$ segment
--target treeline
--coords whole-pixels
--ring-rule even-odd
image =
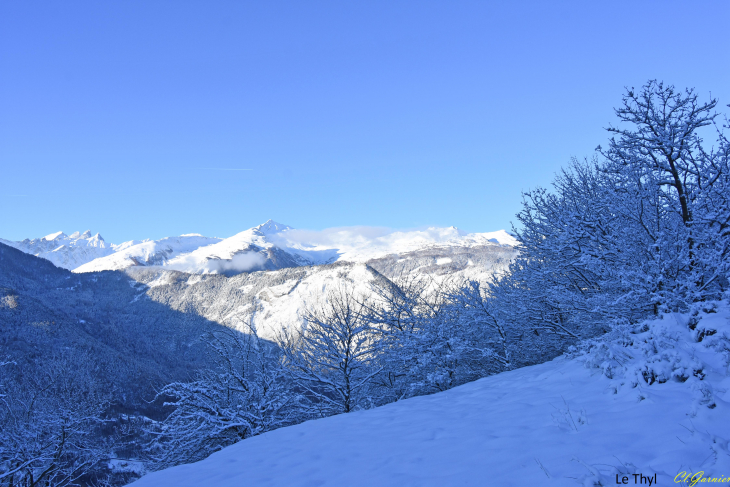
[[[568,337],[582,336],[613,322],[637,320],[647,315],[688,309],[693,303],[722,298],[728,289],[730,242],[730,144],[722,129],[728,128],[728,119],[716,113],[717,101],[700,102],[692,90],[681,91],[652,80],[639,90],[629,89],[616,113],[620,124],[607,128],[612,135],[607,148],[598,147],[593,161],[575,162],[556,177],[552,192],[541,189],[525,193],[522,211],[517,216],[522,226],[518,236],[522,252],[509,273],[492,287],[491,294],[499,316],[508,323],[522,322],[536,329],[547,329]],[[713,137],[709,144],[702,137]]]

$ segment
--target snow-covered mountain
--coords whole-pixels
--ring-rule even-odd
[[[191,252],[180,255],[165,264],[170,269],[191,273],[237,274],[241,272],[256,270],[272,270],[324,263],[308,257],[297,252],[289,252],[288,247],[276,245],[274,236],[290,231],[291,227],[269,220],[267,222],[210,245],[202,246]]]
[[[198,274],[221,274],[234,275],[241,272],[263,270],[274,270],[292,267],[327,264],[337,262],[366,262],[391,255],[402,255],[410,252],[441,249],[474,248],[499,245],[514,246],[518,242],[504,230],[495,232],[466,234],[454,227],[407,231],[393,231],[363,227],[348,227],[315,231],[299,230],[270,220],[265,223],[209,245],[202,245],[197,249],[180,253],[159,264],[169,269]],[[123,268],[109,266],[110,258],[103,262],[94,263],[94,270]],[[92,269],[92,265],[75,270],[81,273]]]
[[[501,373],[441,393],[403,400],[382,407],[315,420],[261,434],[225,448],[202,461],[151,473],[131,485],[135,487],[180,487],[210,485],[225,487],[248,485],[276,487],[317,486],[507,486],[690,485],[723,482],[730,476],[730,440],[728,352],[730,337],[730,313],[726,305],[715,312],[700,313],[697,328],[690,327],[689,315],[672,314],[636,325],[621,327],[602,337],[584,344],[570,356],[562,356],[550,362]]]
[[[341,261],[362,263],[391,256],[423,251],[476,248],[499,245],[513,246],[517,241],[505,231],[466,234],[455,227],[400,231],[369,227],[343,227],[318,231],[298,230],[270,220],[262,224],[225,239],[190,234],[158,240],[132,241],[117,245],[106,243],[98,234],[92,237],[89,232],[67,236],[60,232],[38,239],[17,242],[1,241],[20,250],[52,261],[55,265],[78,272],[126,269],[130,267],[157,266],[189,273],[234,275],[245,271],[270,270],[311,265],[320,265]]]
[[[0,242],[29,254],[44,258],[50,261],[59,268],[73,269],[99,258],[112,254],[116,251],[115,246],[106,242],[99,233],[92,235],[88,229],[85,233],[75,232],[69,235],[59,231],[41,238],[29,239],[17,242],[0,239]]]
[[[224,326],[244,331],[245,325],[252,320],[260,336],[272,340],[283,327],[301,327],[306,307],[326,297],[330,291],[344,286],[361,295],[371,294],[373,285],[382,278],[395,280],[416,274],[434,283],[446,281],[457,283],[469,278],[483,282],[489,281],[493,274],[503,273],[516,254],[514,247],[491,244],[471,247],[435,247],[370,259],[367,263],[342,261],[326,265],[291,267],[262,272],[247,272],[232,276],[210,273],[192,274],[177,272],[165,267],[130,267],[124,271],[136,283],[137,299],[151,300],[178,311],[193,312]]]
[[[488,233],[465,234],[454,227],[395,232],[365,227],[338,228],[315,232],[296,229],[271,221],[224,239],[210,238],[195,234],[114,245],[105,242],[99,237],[85,237],[99,246],[84,246],[85,241],[75,234],[71,238],[55,234],[40,240],[8,243],[28,253],[32,250],[56,264],[79,273],[109,270],[124,270],[131,279],[137,294],[135,300],[150,300],[182,312],[190,311],[222,325],[243,331],[243,324],[253,320],[261,336],[272,339],[282,327],[300,327],[305,307],[339,286],[352,286],[356,292],[368,293],[379,274],[390,280],[416,273],[434,281],[475,279],[483,282],[504,271],[516,254],[513,237],[503,231]],[[45,255],[41,250],[51,248]]]
[[[197,234],[188,234],[175,237],[169,237],[154,241],[130,242],[116,246],[115,252],[109,255],[98,258],[73,269],[74,272],[90,272],[106,270],[118,270],[133,266],[163,266],[168,264],[170,260],[180,255],[185,255],[197,249],[220,242],[221,238],[207,237]]]
[[[120,246],[120,250],[108,256],[95,260],[72,270],[76,272],[89,272],[107,270],[119,270],[131,267],[150,266],[157,266],[194,274],[221,274],[234,275],[246,271],[269,270],[325,263],[337,259],[333,252],[326,252],[326,258],[317,258],[318,252],[303,252],[295,248],[292,252],[274,242],[282,239],[271,237],[288,231],[292,228],[270,220],[265,223],[252,228],[225,239],[205,237],[198,234],[191,234],[128,245]]]
[[[513,246],[517,244],[516,239],[503,230],[493,232],[468,234],[453,226],[448,228],[430,227],[426,229],[406,231],[393,231],[368,227],[353,227],[333,228],[320,231],[313,231],[290,229],[271,235],[271,240],[281,247],[291,252],[298,252],[313,260],[363,262],[393,254],[398,255],[419,250],[443,248],[464,248],[491,245],[506,245]]]

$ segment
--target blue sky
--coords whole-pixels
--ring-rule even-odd
[[[226,237],[271,218],[298,228],[319,229],[336,226],[367,225],[400,228],[455,225],[470,232],[508,228],[520,206],[520,191],[549,183],[554,173],[573,156],[589,156],[608,137],[603,129],[611,123],[625,86],[638,86],[653,78],[720,98],[725,114],[730,100],[730,42],[727,35],[730,2],[646,1],[638,2],[385,2],[170,2],[1,2],[0,12],[0,237],[17,240],[58,231],[93,230],[112,242],[192,233]]]

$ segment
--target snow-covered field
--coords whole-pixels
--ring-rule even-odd
[[[331,417],[269,432],[233,445],[200,462],[149,474],[132,485],[136,487],[235,486],[544,486],[649,485],[693,485],[682,473],[704,478],[730,478],[728,443],[730,436],[730,312],[725,305],[715,312],[702,312],[690,323],[690,315],[670,315],[638,326],[622,327],[551,362],[495,375],[439,394],[409,399],[379,408]]]

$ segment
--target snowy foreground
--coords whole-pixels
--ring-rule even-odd
[[[233,486],[465,486],[606,485],[693,485],[691,481],[683,482],[682,472],[691,472],[700,486],[713,476],[721,481],[730,477],[728,442],[730,438],[730,312],[724,305],[715,312],[702,312],[690,323],[690,315],[668,315],[644,325],[620,328],[566,356],[538,365],[496,375],[438,394],[406,400],[372,410],[341,415],[277,430],[240,442],[199,462],[149,474],[132,485],[136,487]]]

